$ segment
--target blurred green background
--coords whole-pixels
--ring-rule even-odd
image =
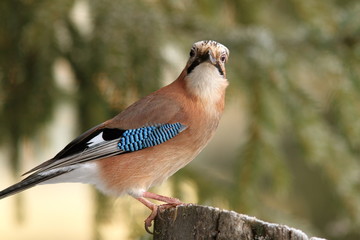
[[[217,134],[211,144],[194,162],[171,177],[168,182],[153,190],[157,193],[171,195],[184,200],[233,210],[268,221],[300,228],[308,234],[331,239],[360,239],[360,0],[278,0],[274,1],[228,0],[221,1],[211,0],[184,1],[166,0],[60,0],[2,0],[0,7],[0,189],[18,180],[21,173],[53,156],[78,134],[111,117],[137,99],[174,80],[185,65],[190,47],[196,41],[210,39],[224,43],[230,50],[230,58],[226,68],[230,84],[227,94],[227,107]],[[1,239],[152,239],[143,229],[143,221],[150,212],[130,196],[118,199],[106,197],[87,186],[75,184],[61,184],[34,188],[17,196],[0,200],[0,225]]]

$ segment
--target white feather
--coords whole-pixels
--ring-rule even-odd
[[[228,81],[221,75],[218,70],[215,66],[208,62],[204,62],[195,67],[192,72],[188,75],[186,80],[188,89],[192,94],[212,103],[216,103],[222,96],[224,89],[228,86]]]
[[[65,182],[82,183],[98,185],[100,182],[98,175],[98,168],[96,164],[97,163],[89,162],[88,163],[84,163],[77,165],[70,166],[66,167],[62,167],[45,171],[37,174],[45,176],[52,174],[55,172],[64,171],[70,171],[68,172],[43,182],[40,184],[44,184],[63,183]]]
[[[103,132],[101,132],[93,138],[87,142],[88,146],[91,147],[95,146],[100,143],[104,141],[103,136]]]

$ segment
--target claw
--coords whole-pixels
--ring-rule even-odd
[[[152,207],[153,207],[151,214],[146,218],[144,222],[145,226],[145,230],[150,234],[153,234],[153,232],[148,229],[152,226],[152,221],[154,220],[157,215],[158,211],[158,206],[154,204]]]

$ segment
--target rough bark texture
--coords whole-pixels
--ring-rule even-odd
[[[155,220],[154,231],[154,240],[189,240],[212,239],[220,240],[243,239],[269,240],[273,239],[286,240],[319,240],[319,238],[309,238],[306,234],[299,230],[282,225],[269,223],[256,219],[256,218],[234,212],[211,207],[194,205],[188,205],[168,209],[159,213]]]

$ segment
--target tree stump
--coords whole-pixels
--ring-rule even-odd
[[[178,206],[177,208],[170,208],[159,212],[155,220],[154,227],[154,240],[200,240],[206,239],[221,240],[242,239],[250,240],[254,239],[259,240],[269,240],[273,239],[284,240],[318,240],[321,238],[309,238],[306,234],[299,230],[283,225],[268,223],[249,216],[237,213],[233,211],[221,210],[213,207],[193,205]]]

